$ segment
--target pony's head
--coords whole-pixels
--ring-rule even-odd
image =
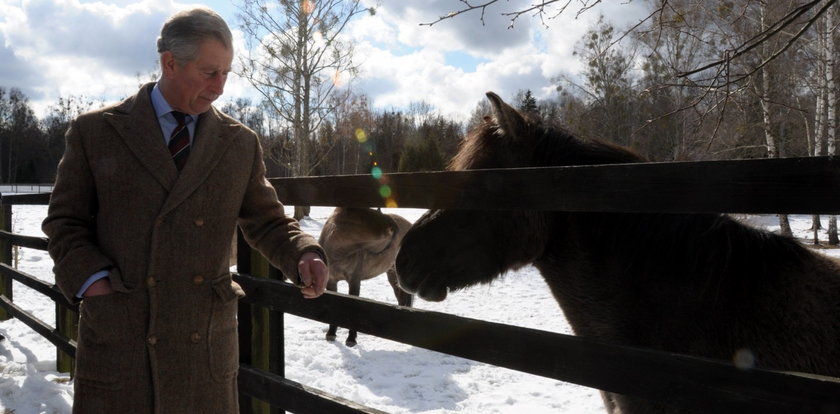
[[[434,210],[428,212],[417,221],[405,237],[396,264],[401,286],[408,291],[414,292],[429,300],[443,300],[448,292],[478,283],[488,282],[506,271],[528,264],[541,254],[546,238],[538,229],[545,228],[546,214],[529,211],[490,211]],[[546,139],[569,140],[567,135],[552,137],[552,133],[537,122],[521,114],[500,99],[496,94],[488,92],[494,116],[485,118],[484,122],[470,132],[449,164],[449,170],[524,167],[534,165],[536,158],[540,158],[540,147]]]
[[[402,287],[429,300],[443,300],[448,292],[475,284],[488,282],[505,272],[531,263],[542,255],[551,235],[547,230],[554,221],[556,231],[558,214],[533,211],[491,211],[432,210],[419,219],[405,237],[396,264]],[[598,164],[635,162],[641,160],[638,156],[622,148],[595,141],[585,141],[575,138],[560,128],[548,127],[508,105],[496,93],[488,92],[492,113],[463,140],[458,152],[449,163],[449,170],[457,170]]]

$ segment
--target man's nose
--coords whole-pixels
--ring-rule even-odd
[[[227,76],[221,74],[214,77],[211,82],[210,87],[211,92],[218,95],[222,95],[224,91],[224,87],[226,82]]]

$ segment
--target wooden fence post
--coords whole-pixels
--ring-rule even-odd
[[[280,376],[285,376],[284,326],[284,314],[261,306],[240,303],[239,310],[240,342],[240,361],[259,369],[267,371]],[[239,230],[237,245],[237,269],[239,273],[243,273],[258,277],[281,280],[283,276],[281,272],[270,264],[258,251],[251,249],[244,240]],[[240,412],[254,414],[279,414],[285,411],[272,407],[268,403],[252,398],[240,398]]]
[[[0,229],[12,232],[12,205],[3,204],[0,202]],[[0,239],[0,262],[10,265],[12,264],[12,242]],[[4,275],[0,275],[0,295],[4,296],[10,300],[13,300],[12,278]],[[0,308],[0,320],[6,320],[12,317],[4,308]],[[0,200],[2,199],[2,194],[0,194]]]
[[[71,340],[78,341],[79,314],[75,311],[67,308],[56,302],[56,330]],[[59,349],[57,349],[57,355],[56,368],[58,372],[65,373],[70,373],[72,379],[74,375],[75,358]]]

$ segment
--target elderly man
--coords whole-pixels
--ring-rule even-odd
[[[255,133],[211,106],[222,93],[233,57],[231,34],[222,17],[209,9],[195,9],[175,14],[165,22],[157,44],[162,72],[160,81],[143,86],[137,94],[116,105],[79,116],[66,133],[66,147],[43,229],[50,239],[49,252],[54,260],[57,285],[71,301],[82,301],[75,381],[74,413],[238,413],[236,376],[238,371],[237,298],[244,294],[228,273],[229,244],[238,223],[248,241],[289,277],[300,280],[304,297],[315,298],[323,292],[329,276],[323,251],[314,238],[302,232],[295,220],[287,216],[267,180],[261,150]]]

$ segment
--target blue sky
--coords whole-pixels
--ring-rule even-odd
[[[459,0],[371,0],[370,4],[377,5],[377,14],[356,19],[345,31],[345,36],[355,43],[355,56],[362,64],[360,75],[354,82],[354,89],[369,96],[376,109],[405,109],[411,102],[424,101],[446,116],[464,121],[489,89],[511,99],[519,90],[530,89],[539,99],[555,94],[554,78],[560,75],[572,76],[579,71],[580,63],[572,53],[575,43],[601,12],[621,27],[639,20],[645,14],[643,1],[609,1],[576,17],[574,9],[551,21],[547,27],[531,16],[520,16],[514,28],[508,29],[510,19],[500,14],[530,4],[530,0],[502,1],[487,10],[483,25],[477,13],[467,14],[429,26],[419,26],[462,5]],[[168,0],[0,0],[0,87],[22,89],[40,112],[61,96],[84,95],[107,101],[113,101],[132,94],[157,66],[154,42],[164,19],[177,10],[197,5],[209,6],[225,17],[239,43],[240,52],[244,45],[234,2],[223,0],[184,3]],[[237,97],[256,96],[246,81],[233,75],[219,104]]]

